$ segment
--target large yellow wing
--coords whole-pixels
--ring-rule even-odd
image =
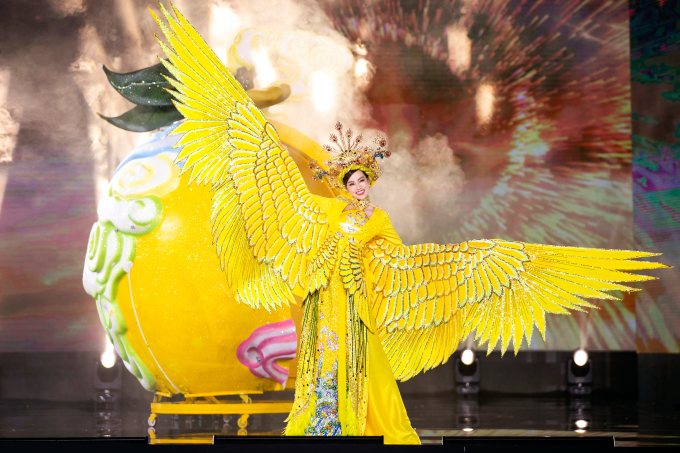
[[[174,103],[186,119],[173,133],[184,134],[175,147],[182,147],[176,161],[183,164],[183,173],[190,172],[190,183],[210,184],[215,193],[212,208],[212,232],[222,267],[226,269],[227,278],[236,299],[255,307],[263,306],[268,309],[292,300],[291,289],[302,284],[304,256],[321,243],[327,229],[327,219],[310,194],[295,163],[282,146],[275,130],[196,31],[175,7],[176,20],[160,5],[168,26],[153,14],[169,45],[159,41],[169,61],[162,61],[177,80],[167,78],[177,91],[173,93],[179,101]]]
[[[368,244],[370,268],[376,280],[372,307],[380,337],[396,377],[403,380],[441,364],[456,350],[458,343],[474,329],[480,345],[488,341],[489,354],[500,340],[503,354],[513,338],[516,353],[524,335],[530,343],[534,324],[545,340],[545,312],[569,314],[571,310],[583,311],[583,307],[598,308],[583,299],[618,299],[605,291],[637,291],[637,289],[614,283],[650,280],[654,278],[622,271],[668,267],[661,264],[630,259],[659,255],[652,253],[538,245],[498,240],[481,240],[446,246],[433,244],[410,246],[396,245],[383,239],[377,239]]]

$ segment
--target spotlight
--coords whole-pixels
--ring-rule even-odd
[[[335,97],[335,88],[332,77],[325,72],[320,70],[312,73],[312,94],[314,105],[317,111],[323,113],[330,111],[334,105]]]
[[[107,337],[106,344],[106,348],[104,352],[101,356],[101,360],[100,362],[103,367],[107,368],[111,368],[115,365],[116,361],[116,353],[113,345]]]
[[[588,361],[588,354],[585,350],[581,349],[580,349],[576,351],[575,351],[573,356],[573,360],[576,365],[579,366],[585,366]]]
[[[94,414],[95,432],[98,437],[121,437],[123,424],[120,409],[120,404],[122,393],[122,362],[116,360],[116,352],[107,337],[107,345],[106,350],[101,356],[100,360],[93,360],[93,378],[92,399],[94,403]]]
[[[106,344],[106,350],[102,353],[99,361],[94,360],[93,387],[94,391],[93,398],[96,403],[102,403],[106,404],[118,401],[122,382],[122,363],[118,362],[115,349],[107,337]]]
[[[356,85],[360,88],[365,88],[369,85],[373,75],[375,71],[373,66],[367,59],[363,58],[358,58],[355,64],[355,81]]]
[[[573,395],[589,395],[592,391],[593,374],[592,369],[591,362],[586,351],[582,349],[580,349],[574,352],[573,358],[569,360],[567,367],[567,382],[569,385],[569,392]]]
[[[468,32],[466,28],[457,24],[456,26],[449,26],[447,29],[448,40],[447,38],[448,50],[448,64],[452,72],[458,75],[460,75],[469,69],[471,61],[471,41],[468,36]]]
[[[477,119],[479,125],[482,126],[487,124],[491,121],[494,112],[495,96],[495,90],[494,86],[488,83],[483,83],[478,88],[475,96]]]
[[[474,361],[474,354],[472,350],[468,349],[465,349],[461,355],[461,362],[465,365],[471,365]]]
[[[588,421],[584,420],[577,420],[575,421],[575,425],[579,430],[583,430],[588,427]]]
[[[457,392],[460,394],[475,394],[479,392],[479,388],[478,384],[480,379],[479,376],[479,362],[472,350],[466,348],[462,353],[460,358],[456,360],[455,371],[455,379],[457,384]]]
[[[252,55],[253,62],[256,70],[257,75],[255,79],[257,83],[257,88],[263,88],[268,86],[277,79],[277,73],[273,66],[269,56],[266,52],[254,52]]]
[[[370,63],[365,59],[361,58],[356,61],[355,66],[355,77],[359,78],[360,77],[364,77],[368,75],[369,74],[370,66],[369,68]]]

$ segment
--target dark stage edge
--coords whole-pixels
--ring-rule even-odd
[[[215,436],[211,444],[184,444],[152,445],[149,438],[85,438],[25,439],[0,439],[0,451],[10,453],[18,452],[25,453],[53,451],[78,452],[83,451],[94,451],[101,453],[152,451],[156,450],[186,452],[222,452],[249,453],[263,451],[288,451],[300,453],[333,453],[337,452],[368,453],[378,453],[382,451],[411,451],[423,449],[429,451],[452,453],[520,452],[570,452],[586,453],[614,450],[614,437],[584,437],[580,438],[566,437],[471,437],[467,438],[455,437],[444,437],[441,445],[408,446],[404,445],[383,445],[381,437],[354,437],[324,438],[265,436],[241,437],[231,437]],[[658,448],[647,446],[636,449],[644,451],[658,450]]]

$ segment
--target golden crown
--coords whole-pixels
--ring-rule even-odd
[[[345,191],[343,180],[344,176],[351,170],[361,170],[368,177],[371,187],[379,177],[382,172],[376,158],[383,159],[390,156],[391,152],[386,149],[387,140],[379,135],[373,141],[379,146],[375,150],[362,144],[364,135],[360,134],[354,138],[351,128],[343,132],[343,125],[337,121],[335,128],[340,138],[335,134],[330,134],[330,139],[334,146],[328,145],[322,146],[333,157],[325,163],[325,169],[314,160],[310,160],[309,166],[313,173],[313,180],[323,180],[324,176],[332,187]]]

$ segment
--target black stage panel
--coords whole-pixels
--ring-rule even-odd
[[[347,452],[350,445],[353,452],[364,452],[377,453],[382,451],[411,450],[415,448],[444,453],[454,452],[499,451],[544,451],[549,448],[553,451],[567,451],[576,449],[580,452],[600,451],[614,447],[614,439],[605,437],[583,438],[554,437],[546,438],[518,437],[487,437],[445,438],[442,445],[418,446],[382,445],[382,437],[322,437],[230,436],[215,436],[213,444],[169,445],[158,446],[149,444],[149,438],[66,438],[44,439],[0,439],[0,449],[4,452],[63,451],[75,452],[84,451],[95,451],[99,453],[118,452],[122,449],[127,452],[148,451],[160,449],[164,451],[201,451],[212,452],[223,451],[238,452],[271,451],[319,452],[320,447],[325,452]]]
[[[214,445],[272,445],[276,444],[285,445],[338,445],[342,446],[357,445],[383,445],[383,436],[347,436],[323,437],[286,436],[214,436]]]
[[[474,437],[456,438],[446,437],[440,445],[409,446],[380,444],[381,438],[330,438],[326,437],[308,438],[285,438],[273,436],[247,437],[216,436],[213,444],[151,445],[148,438],[65,438],[43,439],[0,439],[0,450],[4,453],[24,453],[62,451],[72,453],[96,451],[97,453],[122,452],[131,453],[151,451],[176,452],[204,452],[209,453],[224,452],[243,453],[288,451],[298,453],[331,453],[340,452],[371,453],[413,451],[427,451],[435,453],[444,453],[529,452],[571,452],[586,453],[608,451],[614,448],[614,439],[610,437],[577,438],[569,437]],[[657,442],[650,442],[636,451],[650,451],[650,446],[668,446],[659,439],[653,439]]]
[[[515,437],[503,436],[490,436],[486,437],[476,436],[468,437],[443,437],[443,446],[459,446],[471,447],[475,446],[492,447],[538,447],[542,448],[563,447],[571,447],[575,448],[588,447],[615,447],[614,437],[537,437],[519,436]]]

